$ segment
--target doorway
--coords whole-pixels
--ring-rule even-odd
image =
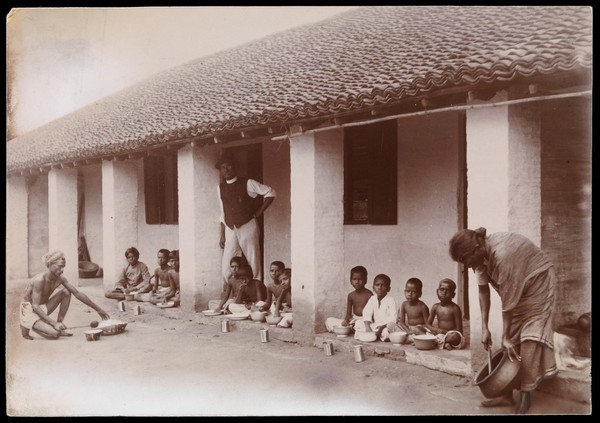
[[[226,148],[226,150],[231,152],[236,162],[237,176],[255,180],[263,183],[263,175],[262,144],[258,143]],[[260,236],[259,240],[260,246],[261,262],[263,269],[263,280],[264,278],[264,218],[261,216],[257,219],[260,230]],[[262,203],[264,197],[258,196],[254,200],[254,208],[258,209]]]

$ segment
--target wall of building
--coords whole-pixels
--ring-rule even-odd
[[[144,262],[152,273],[157,266],[157,253],[160,248],[166,248],[170,250],[179,249],[179,225],[168,225],[164,224],[158,225],[154,224],[150,225],[146,223],[144,185],[143,160],[138,160],[138,245],[134,246],[140,251],[140,261]],[[123,266],[126,262],[123,250]]]
[[[291,239],[291,228],[290,181],[290,145],[288,141],[277,141],[265,140],[262,145],[263,159],[263,182],[273,188],[278,195],[264,216],[264,252],[263,263],[265,283],[270,281],[268,271],[271,261],[278,260],[283,262],[287,267],[291,267],[291,255],[290,251]]]
[[[367,288],[372,288],[373,278],[381,272],[391,277],[392,285],[390,293],[399,305],[405,300],[404,291],[405,281],[411,277],[419,277],[424,283],[422,299],[430,308],[437,301],[436,290],[439,280],[446,277],[456,280],[457,265],[450,260],[448,253],[448,240],[457,230],[459,168],[458,147],[459,131],[463,131],[458,113],[439,113],[424,117],[411,117],[398,119],[398,224],[394,226],[348,225],[344,227],[344,285],[340,296],[344,298],[352,289],[349,280],[350,269],[357,265],[364,265],[369,272]]]
[[[27,223],[28,215],[28,195],[27,178],[23,177],[12,177],[6,179],[6,242],[5,246],[6,274],[6,279],[19,279],[28,277],[28,227]]]
[[[575,323],[582,313],[591,311],[591,194],[592,174],[591,99],[569,99],[546,103],[542,117],[542,247],[551,257],[555,265],[559,282],[557,289],[557,309],[556,321],[558,325]]]
[[[103,266],[103,249],[102,244],[103,240],[102,225],[102,172],[100,164],[86,166],[81,168],[82,184],[84,203],[83,212],[84,216],[82,222],[82,234],[84,235],[91,261],[101,267]]]
[[[29,186],[28,219],[28,237],[29,251],[28,255],[29,271],[29,277],[46,270],[41,260],[42,256],[48,252],[49,244],[49,214],[48,179],[47,175],[40,175],[31,179]]]

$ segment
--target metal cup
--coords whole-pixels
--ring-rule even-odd
[[[142,313],[140,305],[135,305],[134,308],[134,313],[135,315],[139,315],[142,314]]]
[[[333,342],[331,341],[324,341],[323,343],[325,354],[326,356],[330,356],[334,355],[334,349]]]
[[[119,311],[124,312],[125,310],[125,301],[121,301],[118,303],[118,307]]]
[[[264,328],[262,329],[260,329],[260,338],[263,343],[269,342],[269,333],[268,329]]]
[[[229,319],[223,319],[221,322],[221,332],[225,333],[230,332],[230,323]]]
[[[355,345],[354,348],[354,358],[355,362],[361,362],[365,360],[365,358],[362,346],[360,345]]]

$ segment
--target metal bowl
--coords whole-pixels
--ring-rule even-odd
[[[377,340],[377,336],[375,332],[371,331],[371,332],[358,331],[355,335],[358,340],[364,342],[373,342]]]
[[[406,332],[402,331],[396,331],[398,332],[393,332],[389,333],[389,338],[391,343],[394,344],[403,344],[407,341],[408,335]]]
[[[84,332],[87,341],[96,341],[100,339],[100,335],[104,332],[100,329],[91,329],[93,330],[88,330]]]
[[[250,313],[250,315],[251,319],[256,322],[265,322],[266,318],[265,318],[268,313],[269,312],[261,311],[254,311]]]
[[[349,326],[337,326],[333,327],[333,329],[334,333],[339,337],[345,337],[349,335],[352,332],[352,328]]]
[[[275,325],[279,323],[282,320],[283,316],[279,316],[267,315],[266,318],[267,323],[271,325]]]
[[[431,334],[425,334],[421,335],[414,335],[413,340],[416,348],[420,350],[429,350],[434,349],[438,346],[437,337]]]
[[[475,379],[475,383],[480,389],[483,395],[487,398],[494,398],[512,393],[512,389],[519,388],[519,377],[521,366],[521,362],[517,360],[510,361],[505,350],[501,349],[492,355],[491,362],[492,371],[489,371],[489,365],[487,362],[478,373]]]

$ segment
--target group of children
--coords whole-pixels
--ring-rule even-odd
[[[258,279],[254,279],[251,267],[243,257],[235,256],[230,261],[230,274],[224,288],[220,299],[209,301],[208,307],[215,312],[219,312],[250,316],[253,311],[267,312],[275,317],[282,317],[276,325],[280,327],[291,327],[293,322],[291,295],[291,269],[286,267],[282,261],[273,261],[270,266],[269,273],[271,280],[268,286]]]
[[[158,251],[157,256],[158,266],[152,275],[150,273],[146,264],[138,260],[141,253],[134,247],[130,247],[125,252],[125,256],[128,262],[122,271],[119,279],[116,284],[115,289],[107,295],[107,297],[120,300],[125,299],[125,294],[134,294],[134,300],[144,302],[149,302],[153,304],[166,304],[172,302],[174,307],[178,307],[180,303],[179,262],[179,250],[174,250],[170,251],[163,248]]]
[[[272,280],[268,286],[258,279],[254,279],[252,269],[244,257],[237,256],[230,259],[230,274],[224,287],[220,300],[209,300],[209,309],[220,312],[250,315],[251,311],[264,311],[282,319],[276,324],[280,327],[291,327],[293,322],[291,296],[291,269],[286,267],[282,261],[273,261],[270,266],[269,274]],[[175,250],[160,249],[157,254],[158,266],[151,275],[145,263],[139,261],[140,252],[134,247],[130,247],[124,252],[128,263],[123,269],[114,289],[107,297],[120,300],[126,299],[125,294],[134,294],[134,300],[155,304],[165,304],[172,301],[174,307],[180,306],[179,259],[179,251]]]
[[[350,270],[350,281],[355,290],[347,295],[347,305],[346,314],[343,319],[331,317],[326,320],[327,331],[333,332],[335,326],[349,326],[353,327],[357,339],[359,332],[375,332],[377,339],[384,341],[389,340],[389,333],[401,331],[407,333],[410,343],[414,335],[432,334],[436,336],[441,347],[449,350],[463,348],[464,342],[462,319],[462,312],[459,306],[452,301],[455,295],[456,285],[451,279],[445,278],[440,281],[436,292],[440,302],[433,305],[430,312],[429,307],[421,300],[423,285],[421,280],[414,277],[407,280],[405,286],[405,300],[398,309],[394,298],[388,295],[391,287],[391,279],[386,274],[378,274],[373,281],[373,292],[366,288],[367,280],[367,269],[362,266],[356,266]]]
[[[346,316],[342,319],[331,317],[326,320],[327,331],[333,332],[336,326],[352,326],[356,339],[359,332],[375,332],[378,340],[387,341],[390,333],[401,331],[407,334],[410,341],[412,336],[429,333],[437,336],[440,346],[449,350],[462,348],[464,344],[461,309],[453,300],[457,286],[453,280],[445,278],[440,281],[436,291],[439,301],[430,308],[421,300],[423,282],[414,276],[405,282],[405,299],[399,309],[393,297],[388,294],[391,288],[391,278],[384,274],[378,274],[373,281],[373,291],[366,288],[368,272],[364,266],[356,266],[350,270],[350,282],[354,289],[347,297]],[[230,273],[219,300],[209,300],[208,308],[216,312],[250,316],[253,311],[263,311],[281,319],[276,326],[291,327],[293,322],[291,295],[291,271],[282,261],[272,261],[269,270],[271,281],[268,286],[258,279],[254,279],[252,269],[244,257],[237,256],[230,259]],[[139,251],[133,246],[124,251],[128,263],[123,270],[114,290],[106,296],[117,299],[124,299],[126,294],[133,293],[135,300],[158,304],[173,301],[174,306],[180,305],[179,265],[179,251],[175,250],[160,249],[157,254],[158,266],[151,276],[145,264],[139,260]]]

